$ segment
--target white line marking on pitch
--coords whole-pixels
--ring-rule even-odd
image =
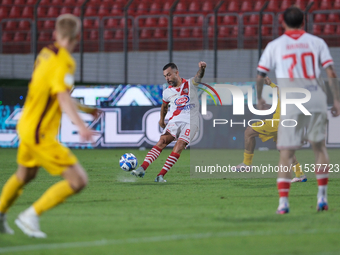
[[[329,229],[323,230],[312,229],[308,230],[301,231],[297,230],[292,230],[279,232],[275,231],[241,231],[209,233],[187,234],[149,237],[133,238],[123,239],[101,240],[85,242],[60,243],[50,244],[43,244],[29,245],[6,247],[0,248],[0,253],[21,252],[26,251],[49,250],[58,249],[77,248],[90,247],[112,245],[124,244],[131,243],[143,243],[154,242],[169,241],[180,240],[199,239],[227,237],[252,236],[257,236],[278,235],[305,234],[340,233],[340,229]]]

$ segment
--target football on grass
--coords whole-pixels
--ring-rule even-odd
[[[131,171],[135,169],[138,163],[137,158],[131,153],[125,153],[125,154],[121,156],[120,161],[120,167],[125,171]]]

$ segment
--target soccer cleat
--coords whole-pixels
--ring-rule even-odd
[[[143,178],[145,174],[145,169],[144,171],[143,167],[139,166],[141,167],[138,167],[135,171],[134,169],[131,173],[131,175],[135,175],[134,176]]]
[[[289,208],[288,204],[283,204],[282,206],[280,205],[277,210],[276,213],[277,214],[285,214],[289,213]]]
[[[232,167],[232,171],[235,172],[251,172],[252,168],[252,165],[247,165],[244,163],[240,163],[240,164],[235,167],[235,166]]]
[[[291,180],[291,183],[300,182],[307,182],[307,177],[304,175],[300,176],[302,177],[296,177]]]
[[[9,226],[6,219],[6,214],[1,214],[0,212],[0,233],[13,235],[14,233],[14,232]]]
[[[27,235],[30,237],[39,238],[46,238],[47,236],[45,233],[40,230],[39,217],[36,213],[31,213],[28,211],[34,209],[29,208],[29,209],[20,214],[19,215],[17,219],[15,221],[16,225]]]
[[[321,197],[318,201],[317,205],[317,209],[318,213],[320,211],[326,211],[328,210],[328,206],[327,199],[326,199],[323,197]]]
[[[160,175],[155,178],[155,182],[167,182],[163,177],[163,175]]]

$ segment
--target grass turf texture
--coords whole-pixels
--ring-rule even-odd
[[[158,160],[151,165],[143,179],[131,179],[130,175],[119,168],[119,157],[127,151],[136,154],[140,165],[148,151],[114,149],[116,150],[75,150],[74,152],[88,173],[90,181],[88,186],[82,193],[71,198],[64,204],[44,214],[41,219],[41,227],[48,235],[47,239],[33,239],[26,236],[17,228],[13,222],[18,213],[28,207],[51,185],[59,179],[50,176],[42,169],[36,179],[26,187],[23,194],[10,210],[8,216],[9,224],[16,232],[14,236],[0,235],[0,253],[5,252],[4,247],[19,247],[25,245],[33,245],[31,251],[9,251],[4,254],[163,254],[339,254],[340,250],[338,239],[340,231],[340,179],[334,178],[329,181],[329,212],[316,213],[316,198],[317,186],[315,178],[309,178],[307,183],[293,183],[290,194],[291,213],[284,215],[275,215],[278,199],[275,179],[193,179],[189,177],[189,151],[184,151],[178,162],[167,175],[168,183],[153,183],[171,150],[164,150]],[[1,170],[0,181],[1,188],[16,168],[15,158],[16,149],[0,149]],[[260,164],[264,162],[277,164],[279,154],[275,151],[255,151],[254,164]],[[243,150],[226,150],[226,155],[234,165],[242,161]],[[301,163],[312,162],[313,154],[310,150],[297,151],[297,157]],[[331,162],[339,164],[339,150],[329,150]],[[81,242],[77,247],[62,248],[59,244]],[[40,244],[56,244],[56,247],[44,246]]]

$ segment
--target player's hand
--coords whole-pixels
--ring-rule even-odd
[[[257,108],[259,110],[264,110],[265,108],[266,102],[263,98],[259,98],[261,99],[258,99]]]
[[[102,113],[103,111],[97,108],[95,108],[91,113],[92,117],[93,115],[94,120],[98,119]]]
[[[87,142],[87,141],[92,143],[94,142],[93,137],[93,131],[85,127],[80,129],[79,128],[79,133],[81,140],[81,141],[86,142]]]
[[[201,61],[198,63],[199,67],[200,68],[205,69],[207,65],[206,64],[204,61]]]
[[[334,101],[333,106],[331,109],[332,116],[335,117],[339,116],[340,114],[340,102],[338,101]]]
[[[272,106],[273,105],[265,104],[263,106],[263,110],[267,110],[271,108]]]
[[[165,128],[166,126],[165,121],[164,123],[164,119],[163,121],[161,120],[160,119],[159,124],[161,128]]]
[[[272,83],[271,79],[267,76],[264,78],[264,82],[266,85],[270,85]]]

